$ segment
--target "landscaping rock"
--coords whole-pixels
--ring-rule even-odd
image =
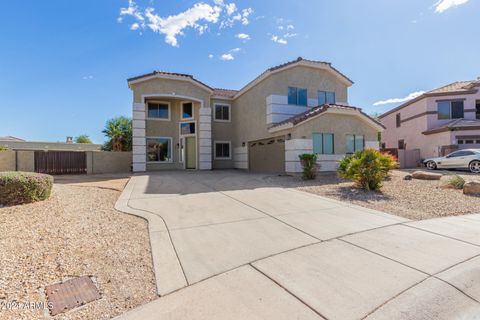
[[[402,179],[405,180],[409,181],[413,179],[412,175],[407,175]]]
[[[471,181],[464,184],[463,192],[464,194],[473,195],[480,195],[480,182],[477,182]]]
[[[414,172],[413,172],[412,176],[414,179],[427,180],[440,180],[443,174],[430,172],[420,171],[416,171]]]

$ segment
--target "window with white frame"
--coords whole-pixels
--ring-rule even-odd
[[[313,144],[313,152],[316,154],[334,154],[334,134],[330,133],[314,133],[312,134]]]
[[[195,135],[196,131],[195,130],[195,122],[181,122],[180,125],[180,135],[184,136],[189,135]]]
[[[215,159],[222,160],[226,160],[231,159],[231,142],[229,141],[215,141],[214,146],[214,151]]]
[[[147,162],[172,162],[173,158],[172,157],[172,138],[168,137],[147,137],[146,140],[147,158]]]
[[[230,113],[231,105],[227,104],[215,104],[214,107],[215,109],[214,120],[220,122],[230,122],[231,120],[231,115]]]
[[[166,102],[148,102],[147,107],[147,116],[150,120],[151,119],[170,120],[170,104]]]
[[[181,119],[184,120],[190,120],[194,118],[194,106],[192,102],[183,102],[181,105]]]

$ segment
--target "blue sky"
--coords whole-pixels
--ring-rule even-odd
[[[480,73],[480,47],[478,28],[480,16],[480,0],[474,0],[312,0],[281,1],[275,0],[252,1],[248,0],[138,0],[134,2],[126,0],[19,0],[4,2],[0,14],[0,120],[0,136],[11,135],[31,140],[63,141],[66,137],[87,134],[97,143],[105,141],[101,131],[106,120],[114,116],[130,115],[132,98],[125,79],[155,70],[189,73],[212,86],[239,89],[267,68],[302,56],[306,58],[331,62],[356,83],[350,90],[349,103],[361,107],[368,113],[386,111],[397,104],[374,104],[388,99],[401,98],[459,80],[475,79]]]

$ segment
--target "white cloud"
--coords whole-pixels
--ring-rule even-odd
[[[213,59],[214,57],[214,55],[213,54],[209,54],[208,57],[209,59]]]
[[[273,35],[271,38],[272,41],[279,44],[285,45],[289,42],[287,40],[280,37],[276,35]]]
[[[179,14],[163,18],[154,13],[154,8],[148,8],[146,10],[145,15],[148,20],[148,26],[152,31],[164,34],[167,43],[173,46],[178,46],[177,36],[184,34],[183,30],[190,27],[197,29],[200,33],[204,32],[206,28],[205,25],[201,25],[197,22],[203,20],[213,23],[217,23],[221,12],[221,8],[217,6],[213,7],[204,3],[197,3],[191,8]]]
[[[295,27],[294,26],[290,24],[291,25],[287,25],[287,30],[293,30]]]
[[[285,38],[292,38],[297,36],[297,34],[295,33],[287,33],[282,36]]]
[[[418,91],[416,92],[410,93],[409,95],[403,98],[393,98],[376,102],[372,105],[377,106],[378,106],[390,104],[402,103],[416,98],[420,96],[426,92],[424,91]]]
[[[89,76],[83,76],[82,79],[85,80],[90,80],[94,78],[92,75],[87,75]]]
[[[243,33],[239,33],[241,34],[237,34],[235,37],[242,40],[247,41],[251,39],[250,35]]]
[[[229,61],[234,60],[234,56],[230,53],[225,53],[227,54],[224,54],[219,58],[224,61]]]
[[[130,30],[149,29],[156,33],[165,34],[165,40],[168,44],[178,47],[178,35],[184,35],[185,30],[191,28],[202,34],[208,30],[210,25],[216,24],[221,20],[221,27],[232,27],[237,21],[245,25],[249,24],[249,17],[254,11],[250,8],[244,9],[239,12],[235,3],[224,4],[224,0],[214,0],[212,5],[202,2],[195,3],[192,7],[180,13],[166,17],[162,17],[156,13],[154,8],[148,7],[144,10],[140,9],[134,0],[128,0],[128,8],[121,8],[118,22],[122,22],[127,15],[131,17],[136,21],[130,25]]]
[[[451,8],[465,4],[470,0],[440,0],[434,5],[435,8],[435,12],[440,13],[442,13],[447,10]]]
[[[227,14],[230,16],[237,11],[237,8],[235,3],[230,3],[225,6]]]
[[[241,51],[241,49],[239,48],[233,48],[235,49],[231,49],[229,52],[233,53],[237,53]]]

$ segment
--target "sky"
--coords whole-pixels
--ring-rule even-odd
[[[349,91],[349,103],[371,114],[382,113],[423,92],[455,81],[476,79],[480,74],[480,43],[479,38],[480,0],[339,0],[119,0],[17,0],[3,2],[0,16],[0,136],[10,135],[34,141],[64,141],[67,136],[89,135],[96,144],[106,140],[101,132],[107,120],[118,115],[131,116],[132,94],[127,85],[127,78],[157,70],[191,74],[213,87],[239,89],[268,68],[300,57],[330,62],[355,82]]]

